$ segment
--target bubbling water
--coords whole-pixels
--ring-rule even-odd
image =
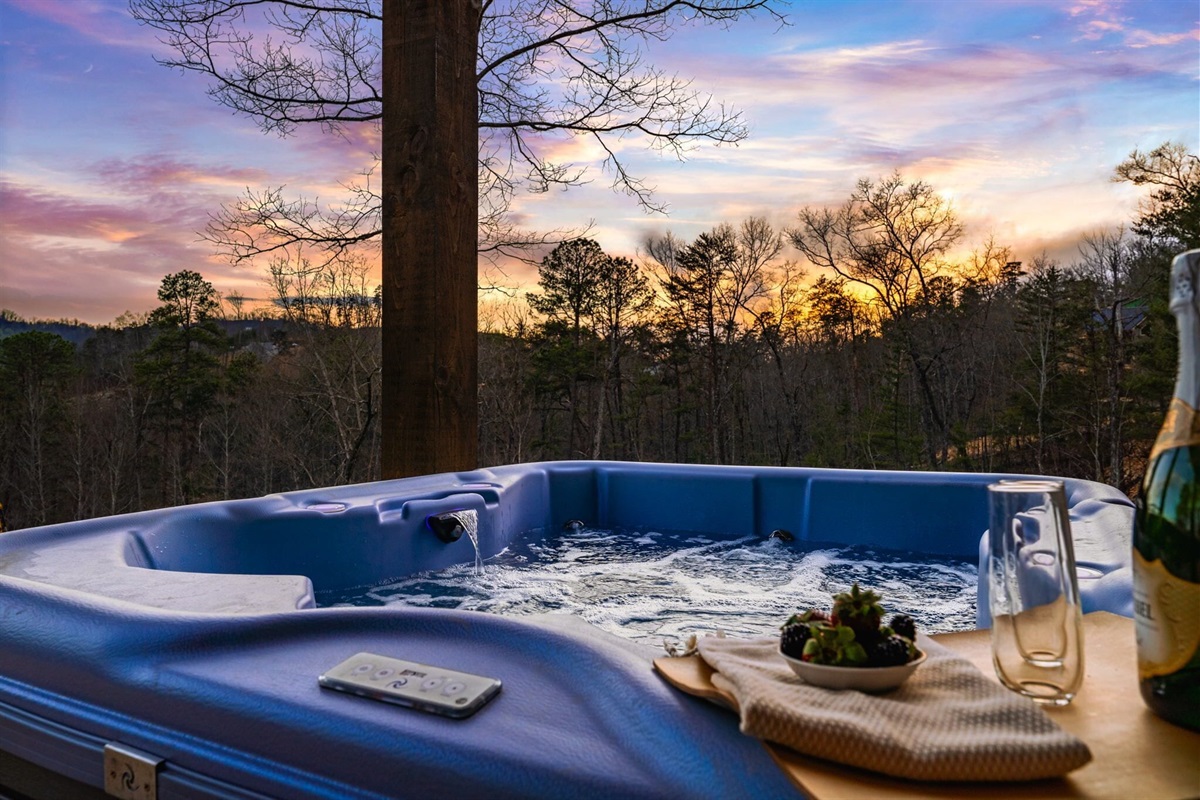
[[[977,569],[971,561],[859,546],[814,545],[770,539],[679,533],[589,529],[584,526],[552,537],[529,534],[485,562],[481,571],[472,563],[416,574],[347,594],[317,596],[322,605],[402,605],[473,610],[504,614],[572,613],[611,633],[657,646],[660,641],[723,631],[732,636],[774,635],[789,614],[812,607],[828,609],[833,593],[846,590],[854,581],[880,592],[887,613],[902,612],[915,617],[919,629],[927,634],[975,628]]]

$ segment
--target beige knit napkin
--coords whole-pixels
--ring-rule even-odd
[[[713,685],[735,697],[740,708],[742,733],[787,746],[800,753],[904,778],[934,781],[1018,781],[1060,776],[1092,760],[1088,746],[1056,725],[1038,706],[989,680],[966,659],[922,636],[917,644],[929,657],[900,688],[879,695],[850,690],[837,691],[812,686],[797,677],[778,653],[778,637],[754,640],[708,637],[699,640],[700,655],[714,670]]]

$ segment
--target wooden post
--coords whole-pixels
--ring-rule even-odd
[[[384,0],[382,31],[382,272],[382,472],[384,478],[473,469],[477,466],[477,221],[478,217],[476,60],[481,8],[479,0]]]

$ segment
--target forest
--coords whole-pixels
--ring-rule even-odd
[[[1103,481],[1135,496],[1147,454],[1169,402],[1177,366],[1176,331],[1167,306],[1169,261],[1179,251],[1200,246],[1200,160],[1179,144],[1167,143],[1116,164],[1112,179],[1145,187],[1143,201],[1126,227],[1089,233],[1066,264],[1042,255],[1020,262],[1011,255],[1020,243],[970,242],[952,205],[932,185],[896,174],[860,180],[840,207],[800,208],[782,230],[760,217],[727,221],[687,242],[669,233],[646,240],[635,258],[611,255],[587,236],[559,241],[538,260],[539,283],[526,294],[481,301],[479,353],[480,466],[554,459],[595,459],[852,468],[1039,473]],[[221,296],[201,275],[185,269],[162,278],[157,308],[79,334],[78,326],[0,314],[0,522],[5,530],[188,503],[379,479],[380,308],[378,290],[361,255],[319,260],[277,258],[268,265],[269,313],[236,295]]]

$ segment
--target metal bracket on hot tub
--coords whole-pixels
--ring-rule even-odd
[[[156,800],[158,771],[164,760],[145,752],[119,743],[109,742],[104,747],[104,791],[111,796],[125,800]]]

